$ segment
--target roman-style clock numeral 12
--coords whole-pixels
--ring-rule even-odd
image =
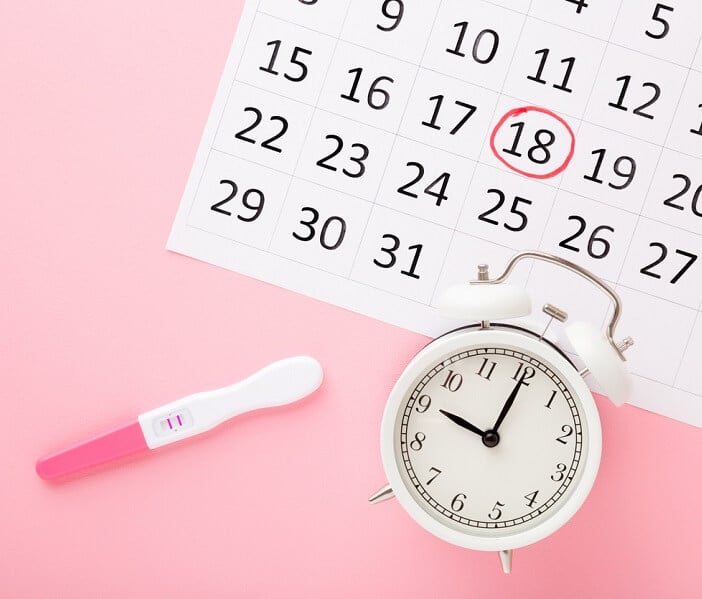
[[[523,382],[528,385],[529,384],[524,381],[534,378],[536,372],[534,368],[530,366],[525,365],[523,362],[519,362],[518,368],[512,378],[515,382],[521,378]]]

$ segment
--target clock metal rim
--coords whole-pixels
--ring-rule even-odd
[[[568,521],[579,509],[589,494],[598,471],[601,454],[601,429],[599,416],[592,393],[570,362],[550,345],[516,329],[461,329],[439,338],[427,345],[410,361],[393,388],[386,404],[381,427],[381,455],[388,481],[401,505],[418,524],[439,538],[456,545],[471,549],[495,551],[519,548],[531,544],[552,534]],[[394,437],[396,418],[408,391],[425,371],[451,354],[489,345],[504,345],[540,357],[557,369],[578,399],[582,408],[582,418],[587,427],[588,447],[586,455],[582,456],[583,470],[564,504],[550,516],[530,529],[512,533],[506,529],[499,529],[499,536],[488,536],[473,534],[468,528],[464,531],[455,530],[429,514],[424,509],[411,494],[401,474],[395,449]]]

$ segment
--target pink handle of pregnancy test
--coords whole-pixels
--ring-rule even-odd
[[[121,427],[74,446],[38,460],[36,466],[37,473],[42,479],[49,480],[68,475],[97,465],[102,463],[144,451],[149,449],[146,442],[140,425],[138,421]]]

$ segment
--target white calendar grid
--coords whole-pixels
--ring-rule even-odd
[[[448,284],[474,278],[475,264],[488,261],[494,275],[516,250],[539,248],[578,261],[615,285],[625,303],[620,332],[637,338],[629,363],[636,376],[634,404],[702,427],[702,383],[697,381],[696,362],[702,355],[702,264],[689,257],[702,255],[702,226],[696,203],[701,194],[702,137],[692,131],[702,120],[702,55],[692,0],[661,3],[628,1],[579,3],[568,0],[385,1],[259,0],[246,5],[168,245],[172,249],[428,335],[436,335],[455,325],[437,317],[430,305]],[[536,180],[514,173],[492,155],[488,142],[498,119],[508,111],[526,105],[544,106],[566,120],[576,135],[576,153],[565,172],[551,179]],[[548,301],[566,309],[574,318],[606,322],[608,302],[581,281],[543,264],[520,267],[513,277],[529,289],[536,307]],[[447,193],[437,173],[450,173],[450,196],[438,205],[426,200]],[[458,134],[445,134],[471,104],[475,109]],[[417,176],[414,203],[395,193]],[[563,82],[569,93],[556,89],[570,56],[577,66]],[[512,222],[496,223],[495,200],[500,200]],[[465,45],[460,56],[450,53],[465,22]],[[548,128],[548,118],[531,112],[532,126]],[[496,35],[500,51],[484,64]],[[550,147],[554,154],[568,150],[559,140]],[[546,319],[535,314],[529,324],[542,327]],[[385,88],[391,100],[382,109],[372,108],[384,99]],[[367,84],[381,77],[373,97]],[[469,38],[482,31],[486,42]],[[665,281],[682,272],[675,284]]]

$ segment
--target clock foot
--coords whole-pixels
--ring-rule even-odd
[[[511,573],[512,565],[512,550],[499,550],[499,555],[502,567],[505,574]]]
[[[394,493],[392,489],[389,484],[388,484],[372,495],[368,500],[372,504],[376,504],[385,501],[394,497]]]

